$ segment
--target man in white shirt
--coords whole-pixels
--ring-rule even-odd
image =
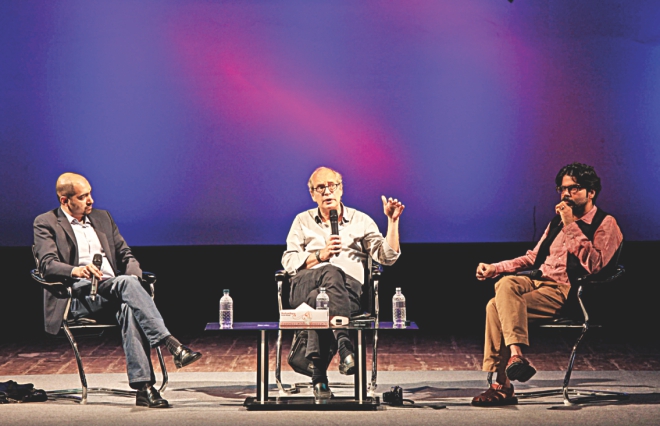
[[[399,220],[405,206],[395,199],[382,197],[384,212],[388,219],[387,236],[383,237],[374,221],[364,213],[344,206],[341,200],[343,193],[343,183],[341,173],[326,167],[321,167],[314,171],[309,180],[308,185],[311,197],[319,205],[296,216],[287,238],[287,249],[282,256],[282,264],[291,277],[290,303],[294,308],[305,302],[313,308],[320,288],[324,287],[329,297],[329,317],[338,316],[348,317],[359,312],[367,255],[383,265],[392,265],[400,257],[399,236]],[[332,394],[328,386],[327,369],[327,359],[320,354],[326,354],[325,348],[331,336],[325,333],[309,330],[306,357],[313,362],[314,372],[312,379],[314,386],[314,394],[317,399],[331,398]],[[345,330],[334,330],[341,359],[340,370],[341,374],[355,374],[356,369],[352,345]],[[330,213],[334,209],[338,215],[339,235],[331,235]]]

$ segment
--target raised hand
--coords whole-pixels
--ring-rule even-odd
[[[575,221],[575,219],[572,207],[565,201],[561,201],[560,203],[556,205],[555,210],[556,213],[561,216],[561,219],[565,227]]]
[[[397,221],[405,208],[403,204],[396,199],[392,199],[391,196],[388,200],[384,195],[381,198],[383,203],[383,207],[385,215],[390,219],[394,221]]]

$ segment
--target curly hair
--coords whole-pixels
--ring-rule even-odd
[[[594,167],[576,162],[565,166],[560,170],[556,177],[555,181],[557,187],[561,186],[562,182],[564,176],[570,176],[574,178],[577,184],[588,190],[594,190],[595,194],[593,200],[595,201],[602,188],[601,184],[601,180],[596,173]]]

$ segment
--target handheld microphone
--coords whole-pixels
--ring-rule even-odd
[[[92,301],[95,301],[96,296],[98,289],[98,279],[96,275],[92,275],[91,284],[90,296]],[[100,270],[102,265],[102,255],[98,253],[94,255],[92,264],[97,267],[96,268]]]
[[[338,215],[337,210],[334,210],[334,209],[329,211],[331,226],[331,234],[333,235],[337,235],[339,234],[338,225]]]

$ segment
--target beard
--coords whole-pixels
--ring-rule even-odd
[[[562,201],[566,203],[571,209],[573,213],[576,217],[580,217],[584,214],[586,207],[587,203],[579,204],[577,203],[572,199],[566,196],[562,198]]]

